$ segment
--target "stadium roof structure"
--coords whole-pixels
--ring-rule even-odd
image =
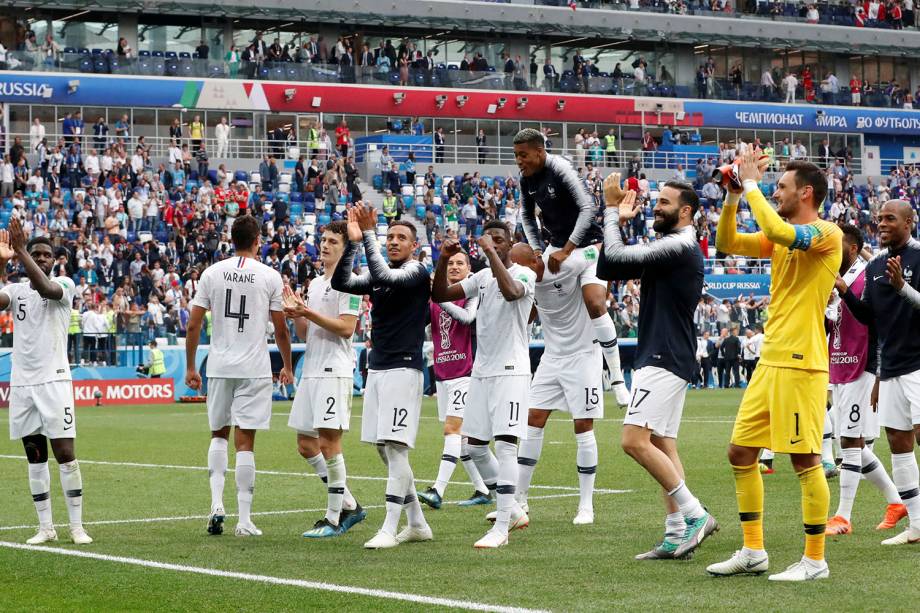
[[[793,22],[585,9],[574,11],[567,8],[451,0],[311,0],[273,0],[269,5],[260,6],[249,0],[223,0],[217,5],[207,0],[7,0],[8,5],[60,19],[79,15],[85,19],[116,20],[118,14],[135,13],[145,21],[160,16],[178,24],[194,21],[228,19],[246,21],[240,27],[311,31],[318,25],[398,29],[456,36],[460,34],[516,35],[555,44],[582,42],[588,48],[620,40],[630,40],[655,44],[725,45],[914,57],[920,50],[920,32],[806,24]]]

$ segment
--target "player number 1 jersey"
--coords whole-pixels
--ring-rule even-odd
[[[271,311],[283,312],[282,297],[282,279],[278,272],[260,262],[244,257],[233,257],[210,266],[202,274],[192,305],[211,310],[213,331],[207,365],[207,376],[213,378],[268,378],[272,377],[270,357],[267,348],[266,333]]]

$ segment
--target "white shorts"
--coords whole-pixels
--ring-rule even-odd
[[[296,391],[288,421],[288,426],[302,434],[315,438],[319,436],[318,429],[325,429],[347,431],[349,427],[352,397],[353,381],[351,377],[302,377]]]
[[[70,380],[60,380],[35,385],[19,386],[10,386],[9,391],[9,414],[10,438],[14,440],[35,434],[40,434],[50,439],[76,438],[75,405],[72,384]]]
[[[272,379],[267,377],[254,379],[232,378],[207,378],[207,406],[210,429],[214,431],[230,426],[253,430],[267,430],[270,426],[272,403]]]
[[[571,414],[573,419],[602,419],[604,414],[604,393],[602,384],[603,372],[603,360],[601,351],[597,348],[590,352],[581,353],[568,357],[552,357],[542,356],[531,384],[530,393],[530,406],[536,409],[564,411]]]
[[[526,439],[529,407],[530,375],[514,375],[513,376],[471,377],[468,399],[468,405],[462,429],[463,435],[482,441],[489,441],[498,436],[512,436],[521,439]]]
[[[470,381],[470,377],[462,377],[446,381],[436,381],[436,390],[438,413],[438,418],[440,422],[444,422],[447,417],[457,418],[462,420],[464,417],[464,410],[466,406],[468,392]]]
[[[842,384],[833,384],[833,404],[836,415],[833,421],[835,425],[835,435],[838,437],[876,439],[879,435],[880,431],[877,414],[870,405],[870,398],[876,375],[864,371],[857,380]]]
[[[881,381],[879,389],[879,421],[881,426],[902,431],[911,431],[914,425],[920,424],[920,371],[915,371],[904,375]]]
[[[651,430],[655,436],[677,439],[688,382],[667,370],[651,366],[646,366],[634,372],[632,380],[632,396],[624,421],[624,425],[640,426]]]
[[[364,394],[362,419],[361,438],[362,442],[375,443],[389,441],[399,442],[413,449],[417,435],[423,390],[423,376],[421,371],[408,368],[400,368],[379,371],[369,370]]]

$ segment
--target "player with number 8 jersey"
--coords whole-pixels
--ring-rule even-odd
[[[212,436],[208,457],[212,502],[207,529],[211,535],[222,534],[224,515],[223,499],[224,479],[228,463],[227,448],[231,426],[235,428],[237,498],[239,507],[239,520],[235,532],[237,536],[260,536],[261,532],[252,522],[250,517],[255,479],[254,440],[256,430],[269,430],[272,404],[272,372],[266,337],[269,323],[273,324],[275,339],[284,364],[278,378],[282,384],[292,384],[290,338],[283,311],[282,280],[278,272],[258,261],[261,230],[259,222],[253,216],[242,216],[234,223],[231,233],[235,255],[207,268],[201,276],[188,323],[186,343],[186,384],[193,389],[200,389],[202,381],[197,371],[197,351],[201,328],[206,311],[211,310],[213,334],[207,358],[207,403],[209,424]]]

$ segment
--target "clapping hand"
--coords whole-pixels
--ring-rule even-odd
[[[607,207],[617,207],[625,196],[628,190],[624,190],[621,186],[621,173],[615,172],[607,176],[604,182],[604,193],[605,203]]]

